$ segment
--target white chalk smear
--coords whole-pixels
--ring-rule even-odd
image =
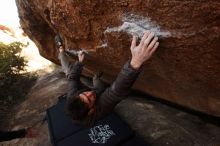
[[[121,26],[110,28],[108,27],[105,31],[104,33],[119,32],[125,32],[131,35],[135,34],[137,36],[141,39],[144,33],[144,32],[148,30],[153,32],[157,35],[155,36],[167,38],[168,37],[179,37],[184,36],[186,37],[193,36],[199,33],[203,32],[208,29],[207,27],[203,28],[198,31],[185,32],[174,30],[162,30],[161,27],[154,21],[150,19],[152,18],[140,16],[132,14],[125,14],[122,16],[122,20],[123,24]]]
[[[109,26],[104,32],[104,34],[115,32],[124,32],[130,35],[134,35],[133,34],[140,38],[142,38],[143,34],[148,30],[154,32],[156,35],[157,36],[161,38],[176,37],[183,37],[181,36],[187,37],[194,36],[198,33],[204,32],[204,31],[208,29],[207,27],[199,30],[199,31],[184,32],[176,30],[172,30],[172,29],[168,31],[168,30],[161,29],[161,27],[154,21],[149,17],[145,17],[132,14],[124,14],[122,17],[122,22],[123,22],[121,26],[109,28]],[[105,40],[105,44],[102,46],[100,47],[107,48],[108,44],[108,42],[109,41]]]
[[[108,46],[108,44],[106,43],[105,43],[101,44],[102,45],[95,47],[98,48],[107,48]]]
[[[157,22],[152,21],[151,18],[144,17],[132,14],[128,15],[124,15],[122,18],[122,22],[124,23],[120,26],[111,28],[107,28],[104,33],[117,32],[125,32],[131,35],[134,34],[141,38],[146,30],[148,30],[154,32],[157,36],[162,37],[169,37],[171,36],[171,32],[167,31],[161,30],[160,26],[155,23]]]

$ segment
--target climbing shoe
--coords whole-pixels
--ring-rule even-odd
[[[62,40],[59,34],[58,33],[55,37],[55,42],[56,48],[60,48],[58,47],[62,46]]]

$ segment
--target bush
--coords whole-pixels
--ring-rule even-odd
[[[14,42],[10,44],[7,45],[1,42],[0,43],[0,98],[1,102],[4,101],[13,101],[25,96],[30,88],[30,84],[36,77],[32,75],[25,70],[26,65],[27,67],[27,62],[24,57],[22,57],[20,53],[25,45],[19,42]]]

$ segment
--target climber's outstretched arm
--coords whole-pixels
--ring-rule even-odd
[[[131,60],[127,61],[127,62],[123,67],[118,75],[116,79],[109,88],[107,88],[97,101],[97,107],[98,117],[96,118],[100,118],[107,113],[111,111],[115,106],[115,105],[128,96],[131,88],[133,84],[137,78],[141,70],[141,67],[145,61],[147,61],[152,55],[155,51],[159,45],[158,39],[153,32],[152,32],[147,31],[144,35],[141,40],[139,45],[136,45],[136,38],[134,35],[130,48],[132,56]]]

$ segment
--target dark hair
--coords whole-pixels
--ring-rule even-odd
[[[67,99],[66,104],[66,111],[67,113],[73,120],[78,121],[84,120],[87,116],[89,111],[88,105],[87,107],[86,104],[84,102],[83,103],[79,97],[78,93],[77,95],[72,96],[71,98]]]

